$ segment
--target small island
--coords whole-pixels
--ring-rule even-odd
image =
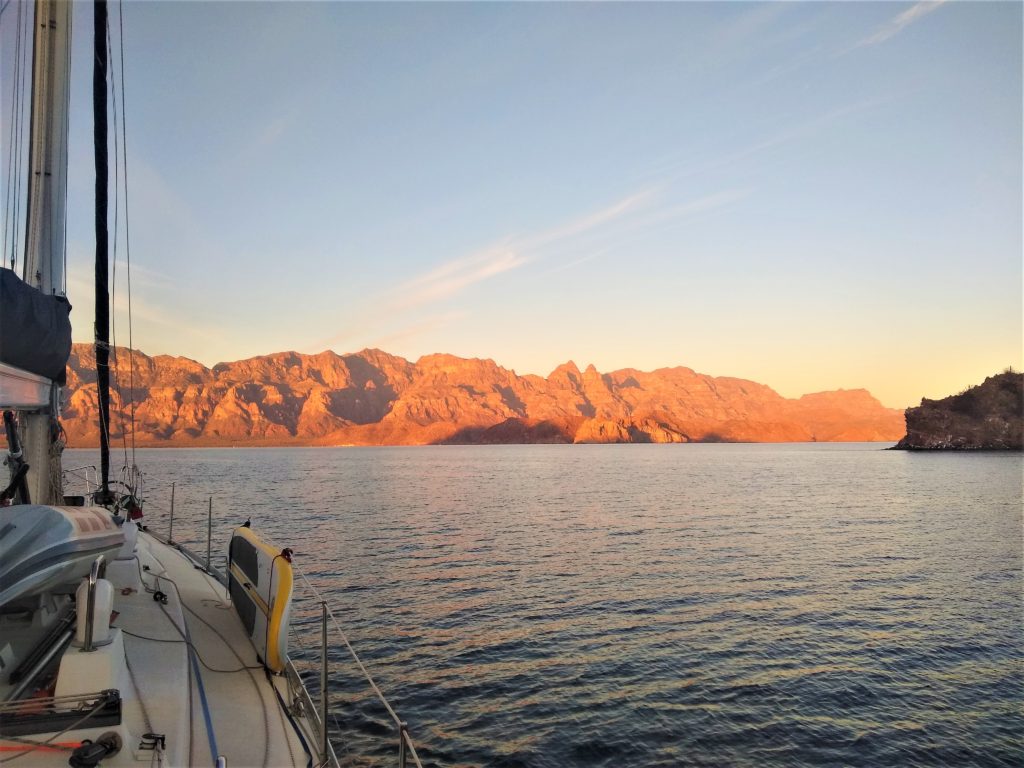
[[[1021,450],[1024,445],[1024,374],[1008,369],[1002,373],[986,378],[983,383],[941,400],[922,399],[921,406],[906,409],[906,434],[893,449],[908,450]]]

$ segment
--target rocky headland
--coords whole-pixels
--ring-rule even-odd
[[[130,402],[134,401],[135,438],[139,446],[309,445],[398,445],[529,443],[896,441],[904,432],[902,411],[885,407],[865,390],[840,390],[787,399],[761,383],[734,378],[708,376],[680,366],[645,372],[629,368],[601,374],[592,365],[581,371],[572,361],[559,366],[549,376],[519,375],[488,360],[460,358],[444,354],[426,355],[414,363],[375,349],[342,355],[329,351],[314,355],[285,352],[207,367],[184,357],[134,355],[134,376],[129,375],[129,352],[118,348],[113,366],[117,384],[112,393],[112,440],[119,440],[131,429]],[[67,398],[62,420],[70,447],[98,445],[95,359],[92,345],[75,344],[69,361]]]
[[[941,400],[922,399],[920,406],[906,409],[906,434],[893,448],[911,450],[1021,450],[1024,446],[1024,374],[1008,370],[1000,374],[986,378],[983,383]]]

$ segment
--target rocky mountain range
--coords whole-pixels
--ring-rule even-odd
[[[414,363],[372,348],[343,356],[330,351],[312,355],[284,352],[206,367],[188,358],[134,352],[134,373],[129,372],[129,351],[118,348],[114,357],[111,433],[115,441],[130,428],[130,404],[133,400],[136,441],[141,446],[311,445],[419,445],[423,444],[683,442],[896,441],[905,433],[903,411],[885,408],[865,390],[841,390],[788,399],[762,384],[736,378],[708,376],[680,366],[645,372],[629,368],[601,374],[592,365],[581,371],[572,361],[561,365],[547,377],[520,375],[489,360],[465,359],[445,354],[426,355]],[[95,357],[92,345],[74,344],[68,366],[68,390],[62,421],[70,447],[98,445]]]

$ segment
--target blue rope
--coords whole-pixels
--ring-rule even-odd
[[[197,680],[199,695],[207,731],[212,760],[212,764],[216,765],[219,754],[210,712],[201,673],[189,632],[187,621],[183,621],[189,653],[189,657]]]

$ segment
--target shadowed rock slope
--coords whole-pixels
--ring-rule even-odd
[[[912,450],[1021,450],[1024,444],[1024,374],[1008,371],[985,379],[982,384],[969,388],[958,394],[939,400],[922,399],[921,405],[906,410],[906,434],[894,448]]]
[[[464,359],[444,354],[427,355],[413,363],[374,349],[342,356],[330,351],[314,355],[285,352],[207,367],[186,358],[134,353],[135,375],[130,376],[127,350],[118,349],[114,366],[118,386],[112,393],[112,439],[119,440],[132,429],[130,400],[134,400],[135,436],[138,445],[387,445],[519,443],[743,441],[748,442],[897,440],[903,433],[902,412],[884,407],[865,390],[825,392],[787,400],[765,385],[740,379],[708,376],[680,367],[646,372],[628,369],[601,374],[592,365],[581,371],[572,361],[560,366],[546,378],[534,375],[521,376],[488,360]],[[95,360],[92,345],[75,344],[69,362],[67,403],[62,419],[71,447],[98,444]]]

